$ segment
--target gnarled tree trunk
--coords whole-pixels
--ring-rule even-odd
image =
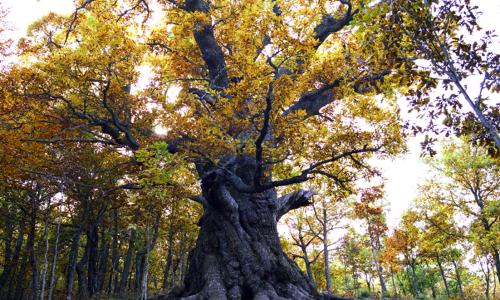
[[[247,157],[232,158],[233,162],[225,165],[225,171],[218,169],[212,169],[201,171],[203,196],[197,200],[203,203],[205,210],[204,215],[199,223],[201,228],[196,245],[190,254],[189,265],[183,288],[171,293],[169,298],[178,299],[336,299],[332,296],[320,295],[315,289],[305,274],[282,251],[277,229],[277,223],[280,217],[292,209],[309,204],[312,193],[301,190],[278,198],[274,189],[270,189],[257,193],[244,193],[235,188],[234,181],[225,175],[228,169],[245,184],[251,184],[255,170],[255,161]]]

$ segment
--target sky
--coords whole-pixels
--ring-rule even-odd
[[[408,143],[408,152],[392,160],[377,161],[376,164],[381,168],[383,176],[387,179],[385,184],[387,209],[387,221],[390,228],[395,227],[399,221],[399,217],[406,209],[410,207],[411,202],[417,195],[417,189],[418,183],[423,181],[427,176],[429,172],[427,167],[420,158],[420,148],[419,141],[421,137],[409,138]],[[69,13],[73,11],[73,0],[2,0],[2,5],[10,10],[7,20],[13,30],[11,38],[15,41],[24,35],[30,23],[50,12],[63,13]],[[478,5],[483,14],[479,19],[479,24],[484,28],[488,28],[495,29],[500,24],[499,20],[500,16],[500,0],[477,0],[472,2]]]

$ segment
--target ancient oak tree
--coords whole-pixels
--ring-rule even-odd
[[[355,180],[376,175],[366,161],[375,155],[392,156],[403,149],[403,138],[394,99],[397,89],[418,83],[422,78],[416,75],[410,80],[403,76],[405,68],[397,50],[372,32],[390,30],[389,19],[372,18],[386,2],[371,7],[359,0],[319,1],[253,1],[205,0],[133,1],[81,0],[70,17],[51,14],[33,24],[27,37],[20,42],[20,61],[9,69],[4,97],[23,104],[28,122],[22,123],[23,142],[94,144],[97,149],[104,147],[123,149],[118,152],[129,157],[137,150],[162,140],[172,155],[188,164],[200,181],[200,194],[189,197],[204,207],[198,240],[189,257],[189,267],[183,287],[172,293],[171,297],[191,299],[315,299],[335,297],[319,294],[309,280],[283,252],[279,242],[277,221],[289,211],[311,203],[314,192],[300,189],[300,183],[319,176],[349,190]],[[161,136],[154,133],[155,126],[163,127],[166,134]],[[172,96],[174,90],[181,90],[176,97]]]

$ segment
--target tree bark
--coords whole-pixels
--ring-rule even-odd
[[[4,239],[5,247],[3,261],[3,269],[1,274],[0,275],[0,293],[9,276],[11,266],[12,252],[12,248],[11,246],[14,233],[14,226],[13,222],[6,222],[4,231],[5,233]]]
[[[436,258],[440,272],[441,276],[442,277],[445,288],[448,298],[452,297],[451,296],[451,295],[448,284],[446,278],[444,270],[442,264],[441,259],[439,255],[437,255]]]
[[[25,280],[26,276],[26,270],[28,262],[28,252],[26,248],[26,251],[22,257],[22,260],[20,268],[17,275],[16,282],[14,297],[13,299],[18,300],[16,299],[21,299],[24,293]],[[11,294],[10,289],[9,291],[9,299]]]
[[[2,281],[0,281],[0,292],[3,294],[7,293],[9,296],[12,288],[14,273],[18,263],[23,243],[24,236],[25,232],[26,223],[23,217],[19,226],[18,234],[12,255],[11,259],[7,262],[2,273]],[[8,282],[8,289],[5,288]]]
[[[329,262],[328,235],[328,220],[328,213],[326,207],[326,197],[322,197],[323,205],[322,214],[323,220],[322,224],[323,234],[322,242],[323,240],[323,251],[324,259],[325,277],[327,293],[332,291],[331,280],[330,267]]]
[[[31,268],[32,276],[32,286],[34,298],[32,299],[38,300],[39,298],[38,281],[39,279],[37,259],[35,251],[35,244],[36,226],[37,206],[35,203],[34,199],[32,199],[32,210],[31,215],[30,228],[28,236],[27,245],[29,253],[29,260]]]
[[[488,300],[490,299],[490,268],[487,257],[486,260],[486,262],[484,268],[482,262],[480,261],[481,268],[484,274],[485,278],[485,298]]]
[[[98,261],[99,253],[98,246],[99,242],[98,225],[96,224],[92,224],[87,232],[88,256],[88,263],[87,272],[88,280],[87,278],[89,296],[93,296],[98,290]]]
[[[90,247],[90,242],[91,241],[87,240],[84,253],[82,257],[76,266],[76,271],[78,279],[78,298],[80,299],[84,299],[88,298],[89,291],[88,272],[88,266]]]
[[[414,295],[416,298],[419,294],[419,292],[417,278],[416,271],[414,263],[411,263],[410,266],[411,271],[411,275],[409,274],[408,274],[410,278],[411,283],[414,294]]]
[[[366,219],[368,224],[368,228],[370,240],[371,251],[374,264],[377,271],[377,275],[378,275],[381,288],[381,297],[383,297],[387,294],[387,290],[384,278],[383,277],[383,270],[378,257],[380,249],[377,249],[376,245],[375,244],[375,238],[372,233],[371,221],[370,220],[368,216]]]
[[[69,269],[67,277],[66,290],[66,300],[71,300],[72,298],[74,282],[74,278],[76,270],[78,255],[78,251],[80,243],[80,237],[82,232],[82,228],[80,226],[76,231],[72,242],[70,251],[69,256]]]
[[[353,264],[352,267],[352,272],[353,284],[354,290],[356,295],[359,294],[359,286],[358,277],[356,273],[356,268]]]
[[[457,283],[459,290],[461,300],[465,300],[465,297],[463,291],[461,278],[458,266],[455,260],[452,260],[453,265],[455,270],[456,275]]]
[[[178,280],[179,282],[183,282],[185,273],[185,250],[186,252],[185,245],[185,240],[183,239],[181,239],[179,249],[179,271]]]
[[[169,227],[168,240],[168,245],[166,262],[163,277],[163,281],[162,288],[164,289],[168,289],[169,287],[169,276],[172,265],[173,259],[173,229]]]
[[[47,300],[52,300],[53,292],[56,281],[56,269],[58,253],[58,246],[60,231],[61,221],[61,217],[59,217],[56,232],[56,237],[54,247],[53,258],[51,271],[49,285],[49,290]]]
[[[106,230],[105,226],[102,226],[101,239],[101,244],[99,252],[98,274],[97,275],[97,292],[101,292],[103,289],[107,271],[108,269],[108,265],[109,249],[110,247],[108,239],[106,237]]]
[[[154,249],[158,236],[159,229],[160,215],[159,211],[155,213],[155,221],[153,225],[153,235],[154,236],[150,237],[149,230],[149,223],[147,223],[146,228],[146,245],[142,250],[137,252],[136,257],[136,271],[137,269],[136,276],[137,288],[139,292],[138,300],[147,300],[147,293],[149,265],[149,256],[150,252]],[[148,218],[151,216],[149,214]]]
[[[431,286],[432,299],[436,299],[437,295],[436,293],[435,284],[433,280],[431,283],[431,284],[430,288]]]
[[[149,235],[149,224],[146,225],[146,243],[144,247],[140,250],[136,252],[136,274],[135,279],[136,285],[136,289],[139,293],[139,300],[146,300],[147,296],[147,274],[149,267],[149,254],[155,246],[158,235],[160,216],[159,211],[155,215],[155,222],[153,225],[153,235],[151,238]]]
[[[493,252],[494,259],[496,271],[497,279],[500,283],[500,254],[498,250],[498,249],[495,248]]]
[[[304,275],[294,262],[285,256],[281,247],[277,229],[277,222],[280,217],[292,209],[309,204],[312,193],[301,190],[278,198],[274,189],[270,189],[256,193],[241,192],[235,185],[234,180],[228,178],[226,171],[236,175],[245,184],[249,185],[253,183],[256,168],[255,161],[247,157],[235,157],[224,163],[225,170],[211,169],[202,171],[202,183],[203,199],[198,200],[204,204],[205,212],[199,223],[201,227],[195,248],[190,252],[190,265],[184,281],[184,287],[170,294],[171,299],[331,299],[335,296],[319,295],[308,277]]]
[[[118,272],[119,274],[118,266],[119,262],[118,253],[118,211],[115,207],[113,210],[113,231],[112,254],[112,264],[111,273],[109,278],[108,289],[108,295],[112,292],[117,292],[118,280]]]
[[[132,256],[135,244],[136,236],[136,231],[134,228],[130,228],[130,232],[129,243],[123,269],[121,276],[120,284],[118,290],[118,295],[122,295],[125,290],[127,284],[127,280],[129,276],[130,269],[132,261]],[[135,225],[137,223],[137,219],[139,215],[139,210],[137,209],[135,213],[134,222]]]
[[[314,280],[314,278],[311,267],[311,262],[308,255],[307,249],[305,245],[301,245],[301,249],[303,253],[303,255],[302,260],[303,258],[306,269],[306,272],[309,279],[314,287],[316,286],[316,284]]]
[[[494,279],[493,282],[493,287],[492,294],[495,298],[496,294],[496,290],[497,284],[496,286],[497,280]]]
[[[170,285],[172,288],[176,286],[176,277],[177,271],[179,264],[177,256],[174,260],[173,258],[172,265],[170,275]]]
[[[393,289],[393,295],[396,299],[398,296],[397,287],[395,283],[394,277],[394,273],[391,272],[391,278]]]
[[[48,225],[50,210],[50,199],[49,197],[48,203],[48,207],[45,218],[44,227],[44,235],[45,245],[44,258],[44,262],[43,269],[41,273],[41,280],[40,295],[40,299],[42,299],[43,300],[45,296],[46,278],[48,270],[48,266],[49,244],[49,234],[48,236],[49,223]]]

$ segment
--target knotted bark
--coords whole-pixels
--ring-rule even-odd
[[[227,176],[237,176],[237,181],[243,184],[251,185],[256,166],[254,160],[248,157],[233,158],[222,168],[207,168],[201,172],[203,196],[196,200],[204,204],[205,212],[199,223],[201,228],[195,248],[190,253],[188,270],[183,287],[176,289],[167,297],[159,297],[165,299],[281,299],[340,299],[334,296],[319,294],[306,276],[293,261],[284,254],[281,247],[277,229],[278,219],[290,210],[309,204],[313,192],[300,190],[278,198],[275,189],[269,189],[262,192],[242,192],[234,186],[235,179]]]

